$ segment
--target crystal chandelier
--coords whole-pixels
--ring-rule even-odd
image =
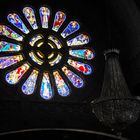
[[[134,98],[131,94],[127,85],[120,66],[118,58],[119,55],[119,51],[116,49],[112,49],[108,50],[104,53],[105,57],[105,64],[104,79],[101,94],[99,98],[98,99],[91,102],[92,108],[92,110],[100,121],[105,125],[109,127],[113,130],[120,130],[124,129],[129,125],[133,123],[138,119],[140,108],[140,104],[138,99]]]

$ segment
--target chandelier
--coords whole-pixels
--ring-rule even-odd
[[[111,49],[105,52],[105,62],[104,79],[101,94],[99,98],[97,99],[92,101],[91,103],[93,111],[99,120],[105,125],[109,127],[113,130],[119,130],[119,131],[126,128],[129,125],[133,123],[138,119],[140,110],[140,105],[139,100],[133,97],[132,96],[129,89],[127,85],[120,66],[118,58],[119,54],[119,51],[116,49]]]

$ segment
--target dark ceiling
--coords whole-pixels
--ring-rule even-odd
[[[7,20],[7,15],[11,12],[15,12],[22,16],[22,9],[26,6],[31,6],[36,10],[36,14],[38,14],[38,9],[44,4],[50,7],[52,14],[52,19],[54,16],[56,11],[61,10],[65,11],[68,21],[76,19],[81,22],[81,27],[80,31],[89,33],[91,40],[89,47],[92,47],[96,53],[96,58],[88,62],[93,66],[94,72],[91,76],[84,76],[86,82],[84,88],[80,89],[72,88],[72,92],[70,96],[65,98],[61,97],[56,94],[52,100],[48,101],[42,100],[37,91],[34,95],[30,96],[23,95],[20,91],[22,81],[16,86],[10,86],[6,83],[4,79],[6,70],[8,71],[9,69],[4,70],[0,70],[0,131],[16,130],[32,128],[56,128],[74,128],[87,129],[105,132],[110,132],[103,125],[99,123],[95,116],[91,111],[90,102],[95,99],[99,97],[102,85],[104,68],[104,56],[103,54],[106,49],[112,48],[116,48],[120,49],[120,63],[121,63],[123,72],[132,94],[137,96],[140,94],[136,91],[139,85],[140,80],[139,79],[140,74],[139,73],[139,55],[140,49],[138,49],[138,43],[140,43],[138,37],[140,33],[140,27],[138,27],[138,23],[140,26],[140,16],[139,9],[135,9],[135,4],[133,0],[113,0],[113,2],[110,0],[105,1],[97,0],[88,0],[84,1],[78,0],[65,0],[67,1],[59,0],[22,1],[16,0],[0,0],[0,23],[3,24],[10,25]],[[135,139],[140,138],[139,132],[140,128],[140,120],[137,123],[133,125],[125,131],[123,135],[131,139]],[[140,7],[140,4],[136,1],[138,6]]]

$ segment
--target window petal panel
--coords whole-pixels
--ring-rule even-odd
[[[64,96],[68,96],[70,92],[70,91],[67,85],[64,81],[62,77],[60,75],[58,71],[54,71],[56,72],[53,72],[54,77],[57,89],[59,95]]]
[[[21,46],[16,44],[11,43],[4,41],[0,41],[0,52],[6,52],[17,51],[17,52],[21,50]]]
[[[77,88],[79,88],[83,87],[84,83],[82,79],[77,75],[70,70],[65,66],[62,68],[62,70],[70,81],[73,85],[74,86]]]
[[[78,22],[74,21],[71,21],[61,34],[62,37],[65,38],[78,30],[79,30],[80,26]]]
[[[26,71],[27,73],[27,69],[28,70],[30,66],[26,63],[16,69],[12,71],[7,74],[6,75],[6,81],[10,84],[15,84],[19,82],[19,81],[25,73]]]
[[[52,30],[56,31],[57,33],[59,29],[62,25],[66,18],[66,17],[65,13],[64,13],[60,11],[58,11],[55,16],[55,17]]]
[[[13,13],[14,14],[9,14],[7,18],[10,23],[11,23],[20,30],[24,33],[27,34],[29,33],[29,31],[23,22],[17,14]]]
[[[72,39],[67,41],[67,45],[70,46],[77,46],[84,45],[89,43],[89,37],[88,36],[84,34],[81,34]]]
[[[23,10],[23,14],[24,14],[27,20],[31,26],[34,30],[37,29],[38,29],[38,28],[35,15],[34,10],[30,7],[25,7]]]
[[[8,27],[4,25],[0,25],[0,35],[2,35],[7,37],[18,41],[22,41],[23,39],[23,37],[18,34]]]
[[[44,73],[43,76],[43,78],[41,84],[40,94],[42,98],[47,100],[51,98],[52,98],[52,89],[50,81],[49,74],[48,73]]]
[[[68,59],[68,64],[70,65],[79,71],[86,75],[88,75],[92,73],[92,68],[87,64],[85,64],[81,62],[75,61],[71,59]]]
[[[22,87],[22,92],[27,95],[29,95],[33,94],[33,93],[35,89],[37,79],[38,75],[38,71],[37,70],[33,70],[31,74],[25,82]]]
[[[40,16],[42,27],[43,28],[48,28],[48,24],[50,17],[50,10],[46,7],[41,7],[39,10]]]
[[[91,50],[87,49],[71,50],[70,48],[69,52],[69,56],[70,55],[74,57],[85,59],[90,60],[94,58],[94,54]]]
[[[16,55],[14,56],[10,56],[0,57],[0,69],[3,69],[8,67],[23,60],[23,59],[22,55]]]

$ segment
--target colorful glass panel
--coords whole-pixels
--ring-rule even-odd
[[[69,59],[68,60],[68,64],[70,65],[79,71],[86,75],[88,75],[92,73],[92,68],[87,64],[85,64],[81,62],[76,61]]]
[[[54,71],[56,72],[53,72],[53,74],[55,81],[57,89],[59,95],[64,96],[65,96],[69,95],[70,91],[68,87],[60,75],[58,71]]]
[[[48,42],[48,45],[53,49],[57,47],[51,43]]]
[[[66,67],[64,66],[62,69],[62,70],[70,81],[73,85],[74,86],[77,88],[79,88],[83,87],[84,83],[82,79],[77,75],[70,70]]]
[[[56,31],[57,32],[63,23],[65,21],[66,17],[65,13],[64,13],[60,11],[58,11],[55,15],[55,17],[52,30]]]
[[[78,30],[79,30],[80,26],[78,22],[74,21],[71,21],[61,34],[62,37],[65,38]]]
[[[23,59],[22,55],[16,55],[14,56],[10,56],[0,57],[0,69],[3,69],[12,65],[23,60]]]
[[[11,43],[3,41],[0,41],[0,52],[7,52],[16,51],[20,51],[21,50],[21,46]]]
[[[40,15],[41,22],[42,24],[42,28],[48,28],[48,24],[50,16],[50,10],[46,7],[41,7],[39,11]]]
[[[49,61],[49,63],[52,67],[53,66],[57,64],[61,61],[62,57],[59,53],[56,58],[52,60]],[[49,59],[49,58],[48,57],[48,59]]]
[[[37,47],[41,47],[44,43],[43,40],[41,43],[40,41],[37,45]]]
[[[94,55],[92,51],[88,49],[81,49],[77,50],[69,50],[69,54],[72,56],[79,58],[90,60],[94,58]]]
[[[44,58],[44,54],[40,51],[35,52],[37,53],[37,54],[40,58]]]
[[[52,89],[50,81],[49,74],[48,73],[44,73],[43,76],[43,78],[41,84],[40,94],[42,98],[47,100],[51,98],[52,96]]]
[[[23,22],[17,14],[13,13],[14,14],[9,14],[7,18],[10,23],[11,23],[20,30],[24,33],[27,34],[29,33],[29,31]]]
[[[60,41],[55,37],[51,35],[51,36],[48,37],[48,39],[52,41],[56,46],[58,49],[62,48],[62,45]]]
[[[52,53],[48,55],[48,59],[49,59],[53,58],[54,54],[54,52],[52,52]]]
[[[38,29],[38,28],[35,16],[33,9],[30,7],[25,7],[23,10],[23,14],[24,14],[27,20],[31,26],[34,30],[37,29]]]
[[[33,94],[33,93],[35,89],[37,79],[38,75],[38,71],[37,70],[33,70],[31,74],[25,82],[22,87],[22,90],[24,94],[29,95]]]
[[[43,63],[43,61],[37,57],[34,53],[35,52],[30,52],[29,55],[33,61],[39,65],[42,65]]]
[[[67,45],[70,46],[75,46],[84,45],[89,43],[89,37],[88,36],[84,34],[81,34],[76,37],[72,39],[67,41]]]
[[[15,84],[19,82],[19,81],[25,73],[26,71],[27,73],[27,69],[28,70],[30,66],[26,63],[16,69],[12,71],[7,74],[6,75],[6,81],[10,84]]]
[[[42,36],[40,35],[36,35],[32,38],[31,39],[29,42],[30,45],[33,46],[34,46],[34,45],[38,40],[42,39]]]
[[[22,41],[23,39],[23,37],[18,34],[8,27],[4,25],[0,25],[0,35],[2,35],[7,37],[18,41]]]

